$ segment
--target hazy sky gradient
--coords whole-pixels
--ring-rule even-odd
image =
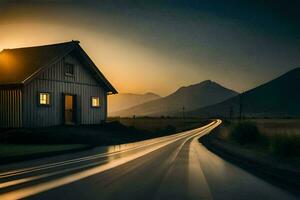
[[[135,0],[65,1],[27,1],[0,1],[0,49],[44,44],[75,40],[80,40],[83,47],[119,92],[145,93],[150,91],[163,95],[167,95],[181,86],[200,82],[207,79],[211,79],[237,91],[249,89],[269,80],[295,67],[300,67],[300,27],[298,10],[299,5],[291,3],[271,3],[274,1],[248,1],[252,3],[239,3],[242,1],[227,1],[223,4],[218,1],[172,0],[149,0],[139,1]]]

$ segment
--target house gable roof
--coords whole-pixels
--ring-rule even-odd
[[[13,49],[4,49],[0,54],[0,86],[4,86],[13,85],[13,86],[26,84],[28,82],[54,63],[62,58],[72,51],[76,51],[78,55],[80,55],[86,66],[90,68],[95,75],[94,77],[99,81],[104,84],[107,90],[112,93],[117,93],[116,89],[112,86],[89,57],[80,46],[78,41],[72,41],[63,43],[47,45],[43,46],[29,47]]]

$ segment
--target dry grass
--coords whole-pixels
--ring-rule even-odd
[[[262,136],[254,122],[245,122],[241,123],[237,123],[232,126],[229,132],[228,138],[231,140],[236,142],[242,145],[249,144],[255,144],[259,143],[262,138]]]
[[[267,136],[271,136],[275,134],[282,134],[286,135],[287,134],[291,134],[300,135],[300,120],[298,119],[259,119],[255,120],[251,120],[255,122],[258,128],[261,133]]]
[[[300,155],[300,120],[296,119],[281,119],[283,120],[276,119],[272,120],[268,119],[270,120],[258,120],[256,123],[258,128],[262,135],[268,139],[269,143],[269,151],[274,154],[286,157],[299,157]]]
[[[65,126],[59,126],[43,128],[6,130],[0,134],[0,144],[74,144],[103,145],[110,145],[133,142],[153,138],[171,134],[196,127],[199,127],[207,122],[191,119],[187,119],[184,123],[182,119],[158,118],[140,118],[134,119],[126,118],[122,118],[118,121],[114,121],[109,123],[99,125]]]
[[[195,128],[206,124],[210,121],[209,120],[205,120],[194,118],[187,118],[183,120],[182,118],[151,118],[147,117],[149,118],[113,118],[109,119],[112,121],[116,120],[120,122],[122,124],[128,127],[133,127],[140,130],[144,130],[152,132],[161,131],[165,130],[166,129],[174,130],[176,132],[183,131],[183,130]]]
[[[253,150],[257,150],[257,147],[261,147],[258,149],[265,149],[265,153],[272,154],[283,157],[300,157],[300,120],[296,119],[260,119],[252,120],[254,119],[241,122],[242,126],[237,124],[237,122],[225,124],[224,128],[220,133],[220,138],[222,139],[233,140],[231,136],[234,135],[240,138],[245,138],[244,135],[250,136],[249,133],[241,128],[246,127],[242,124],[251,124],[257,128],[254,134],[259,135],[260,139],[254,144],[257,145],[253,147]],[[243,140],[242,143],[247,144],[253,143],[253,141]]]

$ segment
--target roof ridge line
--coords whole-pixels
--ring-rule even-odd
[[[34,48],[45,47],[54,46],[66,44],[73,43],[78,44],[81,42],[78,40],[70,40],[72,41],[64,42],[56,43],[43,45],[31,46],[26,47],[10,48],[6,48],[1,51],[10,50],[17,50],[21,49]]]
[[[63,57],[74,49],[74,45],[73,47],[68,49],[67,51],[66,49],[63,55],[59,55],[54,58],[46,64],[43,66],[42,66],[36,71],[29,76],[25,78],[22,82],[24,84],[29,81],[40,73],[53,63],[57,60],[60,60],[58,59]]]

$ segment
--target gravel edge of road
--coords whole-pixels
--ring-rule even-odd
[[[296,196],[300,197],[300,190],[299,192],[300,184],[300,173],[293,171],[285,169],[279,168],[252,156],[245,155],[241,153],[237,153],[238,147],[234,147],[230,144],[224,141],[220,141],[216,136],[218,127],[211,132],[211,133],[199,138],[199,142],[205,146],[209,150],[227,161],[234,164],[243,169],[261,178],[272,184],[274,184],[296,195]]]

